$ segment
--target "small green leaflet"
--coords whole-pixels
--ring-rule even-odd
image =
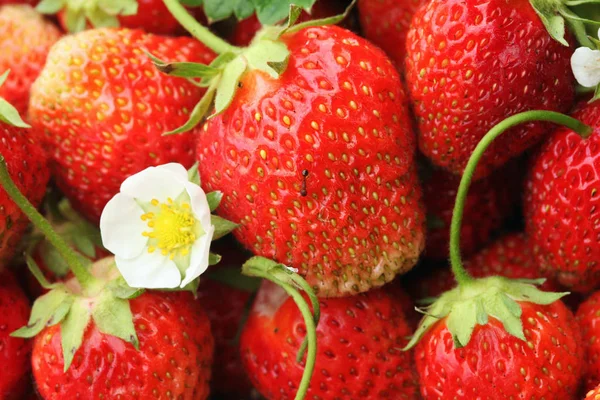
[[[256,13],[259,20],[263,25],[272,25],[285,19],[288,15],[292,4],[302,8],[308,11],[311,9],[315,2],[315,0],[253,0],[256,9]]]
[[[132,344],[138,350],[139,344],[133,321],[133,317],[130,308],[129,300],[114,298],[111,291],[107,291],[100,296],[94,307],[92,313],[92,317],[97,327],[102,333],[120,338]]]
[[[216,240],[228,234],[238,227],[239,225],[223,218],[215,215],[211,215],[211,224],[215,227],[215,231],[213,235],[213,240]]]
[[[60,287],[51,291],[37,299],[33,306],[28,325],[19,329],[10,335],[14,337],[32,338],[42,331],[45,327],[54,325],[61,322],[68,312],[74,299],[73,295]]]
[[[13,126],[23,128],[30,128],[30,125],[29,125],[23,121],[15,107],[14,107],[4,99],[0,97],[0,121]],[[0,87],[4,84],[8,77],[10,70],[6,70],[0,77]]]
[[[238,88],[238,83],[242,75],[246,70],[247,66],[247,62],[245,58],[241,56],[238,56],[228,64],[227,64],[219,81],[215,98],[215,112],[213,116],[221,113],[229,106],[232,101],[236,91]]]
[[[234,15],[239,20],[245,19],[251,16],[255,11],[254,0],[204,0],[204,11],[210,22],[218,21],[226,19]]]
[[[61,323],[61,339],[64,361],[64,373],[68,370],[72,362],[74,355],[81,345],[85,331],[90,320],[91,315],[88,301],[84,299],[80,298],[73,302],[69,312],[66,317]]]
[[[223,193],[219,191],[215,191],[213,192],[209,192],[207,195],[207,199],[211,212],[215,211],[219,206],[221,202],[223,197]]]

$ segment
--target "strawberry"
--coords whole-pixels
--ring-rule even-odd
[[[0,272],[0,364],[5,367],[0,375],[0,398],[4,400],[17,400],[22,398],[29,382],[28,378],[30,367],[29,359],[31,348],[29,341],[19,338],[15,338],[8,336],[12,331],[27,323],[30,308],[28,299],[18,285],[16,280],[9,271]]]
[[[577,322],[582,334],[585,358],[585,364],[583,369],[584,385],[586,390],[591,390],[597,385],[600,380],[600,344],[597,339],[600,332],[600,292],[594,292],[591,296],[582,303],[579,307],[576,314]]]
[[[105,205],[118,191],[121,182],[129,176],[148,167],[174,161],[189,167],[194,163],[193,134],[165,137],[161,134],[184,122],[204,91],[184,79],[168,77],[155,70],[144,50],[161,57],[183,61],[210,60],[214,55],[199,42],[186,38],[168,38],[146,34],[138,30],[99,29],[87,31],[66,37],[57,43],[50,53],[48,62],[32,88],[29,112],[32,124],[44,133],[42,139],[49,153],[52,172],[58,186],[71,201],[74,208],[93,222],[97,222]]]
[[[71,367],[64,373],[63,350],[61,344],[61,327],[56,325],[46,328],[35,338],[32,356],[33,372],[38,391],[44,400],[84,397],[92,392],[96,398],[117,399],[183,398],[188,399],[206,399],[208,395],[213,348],[213,341],[207,316],[195,303],[191,294],[180,292],[168,293],[147,292],[129,302],[139,344],[139,350],[119,338],[105,334],[94,322],[90,322],[85,331],[81,346],[75,353]]]
[[[547,6],[548,2],[532,1],[541,4],[536,12],[528,0],[433,0],[416,12],[407,37],[406,78],[419,128],[419,148],[433,163],[457,174],[462,173],[473,150],[487,131],[508,116],[533,109],[550,110],[564,112],[569,110],[575,99],[574,80],[570,66],[570,57],[573,51],[564,37],[561,44],[548,33],[538,13],[546,12],[555,5]],[[531,123],[514,129],[494,142],[477,169],[477,177],[482,177],[536,143],[548,129],[547,123]],[[557,18],[551,10],[552,21]]]
[[[584,400],[600,400],[600,385],[598,385],[598,386],[588,392]]]
[[[61,33],[51,22],[47,21],[29,5],[8,5],[0,7],[0,46],[3,50],[0,56],[0,71],[13,70],[8,79],[0,90],[0,95],[16,107],[19,112],[24,115],[27,110],[30,89],[33,82],[37,77],[45,63],[50,47],[60,38]]]
[[[422,396],[426,400],[465,399],[488,398],[492,387],[495,399],[542,398],[553,400],[574,399],[577,393],[581,369],[580,360],[583,356],[580,333],[575,326],[573,315],[562,302],[558,301],[546,306],[525,302],[518,303],[523,312],[520,319],[524,329],[524,341],[509,334],[498,320],[493,318],[485,325],[476,327],[468,344],[461,348],[457,348],[452,334],[448,330],[449,319],[444,318],[434,325],[425,335],[415,349],[415,360],[419,375]]]
[[[289,62],[285,71],[277,80],[253,69],[241,76],[240,86],[227,109],[206,122],[197,144],[199,167],[202,182],[208,191],[219,190],[225,195],[219,213],[224,217],[242,225],[235,233],[238,240],[254,253],[297,268],[320,296],[342,296],[362,292],[383,284],[414,265],[423,247],[423,212],[420,189],[414,164],[415,143],[401,82],[392,64],[380,50],[348,31],[334,26],[308,28],[285,34],[281,39],[289,51]]]
[[[600,159],[600,100],[591,104],[581,105],[572,115],[594,128],[594,132],[588,139],[582,139],[578,134],[567,128],[561,128],[552,134],[539,150],[529,169],[525,199],[526,228],[543,269],[547,269],[549,274],[555,275],[560,283],[575,291],[586,292],[600,286],[600,249],[597,245],[597,239],[600,234],[600,194],[596,188],[600,182],[600,178],[596,173]]]
[[[0,153],[6,161],[10,175],[16,182],[18,188],[36,207],[40,204],[46,191],[46,186],[49,180],[49,172],[46,158],[42,149],[35,140],[36,132],[25,130],[28,126],[20,118],[16,109],[0,97]],[[11,200],[4,190],[0,189],[0,270],[13,256],[17,250],[17,246],[29,224],[28,220]],[[5,72],[0,78],[0,89],[9,75]]]
[[[401,348],[406,342],[405,337],[410,330],[397,300],[382,290],[373,290],[359,296],[334,299],[321,299],[321,321],[317,329],[319,344],[314,377],[311,382],[307,398],[332,399],[351,398],[388,399],[418,399],[418,394],[410,353],[401,352]],[[306,333],[300,314],[292,300],[280,288],[266,283],[260,290],[243,332],[240,345],[245,368],[258,391],[268,399],[293,399],[305,365],[295,362],[295,356]]]
[[[407,35],[413,15],[421,5],[425,4],[426,0],[358,0],[359,17],[363,33],[366,38],[384,50],[393,61],[399,70],[403,70],[406,57],[406,49],[405,45]]]
[[[231,43],[237,46],[248,46],[257,33],[263,26],[254,13],[253,15],[236,23],[230,35],[229,39]],[[303,22],[315,19],[325,18],[337,15],[343,12],[345,7],[343,3],[338,0],[317,0],[313,6],[310,13],[306,11],[302,11],[298,21]]]
[[[507,183],[506,174],[512,175],[517,169],[511,166],[473,184],[467,198],[466,214],[463,221],[461,234],[462,244],[461,250],[464,256],[470,256],[488,242],[493,234],[501,228],[506,219],[514,209],[520,192],[517,184]],[[447,259],[448,251],[449,229],[457,190],[460,182],[460,178],[439,168],[425,166],[422,174],[423,196],[427,212],[428,221],[427,242],[424,256],[429,259],[440,260]]]

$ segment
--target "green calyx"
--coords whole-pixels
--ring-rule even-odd
[[[304,399],[308,390],[314,369],[316,360],[317,343],[316,328],[320,319],[320,305],[317,297],[308,283],[293,270],[284,265],[262,257],[253,257],[244,264],[242,268],[242,273],[249,276],[266,279],[276,284],[285,290],[292,298],[298,307],[303,317],[306,327],[307,335],[301,346],[296,358],[297,363],[301,363],[306,353],[306,360],[302,378],[295,396],[295,400],[300,400]],[[312,314],[309,306],[299,291],[305,292],[308,296],[310,300],[312,308]]]
[[[37,11],[43,14],[54,14],[64,10],[65,14],[65,23],[69,32],[73,33],[85,30],[88,22],[95,28],[106,27],[116,27],[120,26],[118,17],[133,15],[137,14],[138,8],[137,0],[42,0],[36,7]]]
[[[49,283],[31,257],[27,256],[27,263],[31,272],[48,292],[37,299],[33,305],[31,314],[27,325],[12,333],[12,337],[32,338],[48,327],[60,324],[61,341],[64,361],[64,372],[68,370],[75,354],[81,345],[85,331],[92,320],[100,332],[117,337],[131,344],[137,349],[139,345],[128,300],[141,295],[143,291],[128,287],[116,270],[114,258],[110,257],[97,262],[93,267],[97,280],[100,284],[95,286],[94,292],[82,293],[76,280],[63,283]]]
[[[188,120],[184,125],[166,134],[177,134],[191,130],[210,114],[209,118],[219,115],[229,107],[241,85],[244,75],[250,72],[259,71],[277,80],[286,70],[290,53],[285,43],[279,39],[286,33],[292,33],[309,26],[336,24],[346,17],[352,5],[348,9],[343,15],[326,19],[311,21],[296,25],[303,8],[295,5],[288,6],[288,18],[285,24],[277,26],[266,26],[254,39],[249,47],[241,48],[233,46],[219,38],[197,22],[177,0],[164,0],[165,4],[176,19],[195,37],[219,55],[208,65],[187,62],[173,63],[161,60],[149,54],[157,69],[168,75],[185,78],[196,85],[206,88],[206,93],[192,111]],[[208,8],[209,2],[205,0],[204,5]],[[230,3],[226,1],[222,7],[226,7]]]
[[[4,99],[0,97],[0,122],[17,127],[24,128],[30,128],[30,125],[24,122],[16,109],[8,102]],[[5,83],[11,70],[6,70],[0,77],[0,87]]]
[[[486,325],[491,317],[501,322],[508,333],[525,341],[521,319],[522,310],[519,302],[526,302],[544,305],[551,304],[569,293],[554,293],[544,292],[536,288],[535,284],[542,284],[543,280],[536,281],[526,280],[513,280],[502,277],[491,277],[471,281],[445,293],[431,305],[420,310],[425,315],[413,337],[405,349],[411,349],[434,324],[446,318],[446,327],[452,335],[456,347],[461,348],[468,344],[476,325]]]
[[[577,6],[586,5],[599,5],[598,0],[529,0],[532,6],[542,21],[548,32],[554,39],[565,46],[570,46],[565,37],[567,27],[571,30],[581,45],[588,47],[592,47],[592,43],[587,33],[587,27],[593,27],[598,28],[600,25],[600,21],[593,20],[581,17]]]

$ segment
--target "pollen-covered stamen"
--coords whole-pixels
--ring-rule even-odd
[[[152,230],[143,232],[142,235],[153,240],[148,247],[148,252],[152,253],[159,249],[162,255],[167,256],[172,260],[178,254],[185,257],[189,254],[191,245],[195,242],[196,238],[195,228],[196,220],[192,212],[190,204],[186,202],[178,203],[174,202],[170,197],[164,204],[155,199],[151,201],[152,206],[158,207],[158,211],[145,213],[141,217],[142,221],[147,221],[147,225]]]

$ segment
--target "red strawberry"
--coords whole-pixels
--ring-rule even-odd
[[[118,192],[121,182],[129,176],[148,167],[175,161],[189,167],[194,163],[193,134],[187,134],[164,137],[162,134],[182,124],[204,91],[185,79],[169,77],[156,71],[144,50],[164,59],[184,61],[210,61],[214,54],[198,42],[188,38],[168,38],[146,34],[137,30],[125,30],[100,29],[87,31],[66,37],[57,43],[50,54],[48,62],[32,89],[30,115],[33,125],[44,132],[44,142],[49,151],[53,175],[59,187],[71,201],[75,209],[94,222],[98,221],[105,204]]]
[[[461,238],[461,251],[464,256],[470,256],[489,241],[493,233],[501,228],[506,219],[514,209],[520,192],[518,185],[509,184],[506,179],[507,175],[512,176],[517,169],[512,167],[501,170],[489,177],[474,183],[469,191],[465,206],[466,210],[462,225]],[[449,250],[448,246],[450,226],[456,195],[461,178],[451,174],[441,169],[433,167],[425,170],[422,175],[424,201],[427,210],[428,222],[427,243],[424,255],[429,259],[439,260],[447,259]]]
[[[207,191],[219,190],[225,194],[219,211],[223,217],[242,224],[235,232],[238,239],[255,253],[298,269],[320,296],[342,296],[362,292],[383,284],[413,266],[422,250],[424,221],[420,189],[414,165],[415,143],[401,81],[391,62],[379,49],[348,31],[334,26],[308,28],[285,34],[281,39],[289,52],[289,61],[284,72],[277,79],[253,68],[242,75],[237,92],[226,110],[207,121],[198,137],[198,156],[201,179]]]
[[[600,183],[600,146],[600,101],[591,104],[581,105],[573,116],[594,128],[594,133],[587,139],[582,139],[577,133],[565,128],[558,129],[544,144],[533,161],[529,171],[525,199],[526,228],[534,248],[539,255],[539,262],[564,285],[575,291],[589,291],[600,285],[600,248],[597,244],[600,233],[600,193],[597,188]]]
[[[0,365],[4,366],[0,377],[0,400],[17,400],[21,399],[27,388],[30,366],[29,359],[31,347],[28,340],[10,337],[10,333],[27,323],[30,310],[28,299],[20,288],[11,273],[5,271],[0,273]]]
[[[456,174],[461,174],[473,150],[487,131],[507,117],[526,110],[541,109],[564,112],[569,110],[574,100],[574,78],[571,72],[570,59],[573,49],[559,43],[549,35],[540,18],[528,0],[442,0],[433,0],[415,13],[407,40],[407,52],[406,77],[419,127],[419,149],[435,163]],[[477,176],[481,177],[518,155],[537,142],[549,127],[542,123],[530,123],[514,129],[495,140],[478,167]]]
[[[369,40],[383,49],[394,62],[396,66],[399,70],[403,70],[406,56],[406,38],[412,18],[415,13],[420,6],[426,3],[426,0],[359,0],[358,4],[359,16],[362,30],[365,37]]]
[[[262,25],[255,14],[241,21],[240,21],[234,26],[229,39],[233,45],[244,47],[243,46],[248,46],[256,34],[262,27]],[[303,22],[316,19],[326,18],[344,13],[345,5],[338,0],[317,0],[311,10],[310,14],[303,10],[298,21]]]
[[[518,303],[522,310],[521,320],[524,329],[525,341],[508,333],[500,322],[493,317],[486,325],[477,325],[468,344],[460,349],[456,347],[452,336],[447,328],[448,319],[444,318],[434,325],[422,338],[415,350],[416,365],[419,373],[422,397],[426,400],[459,400],[491,398],[498,399],[531,399],[562,400],[575,398],[578,388],[581,369],[580,361],[583,356],[580,332],[575,326],[573,315],[562,302],[558,301],[546,306],[525,302]]]
[[[600,381],[600,343],[598,340],[600,333],[600,292],[595,292],[586,300],[582,303],[577,311],[576,318],[582,333],[585,359],[584,373],[585,387],[586,390],[592,390]]]
[[[46,61],[46,58],[51,46],[60,38],[61,33],[51,22],[47,21],[31,7],[26,5],[9,5],[0,7],[0,46],[3,50],[0,54],[0,73],[10,69],[11,73],[4,85],[0,90],[0,95],[12,104],[22,115],[26,114],[31,85],[39,74]]]
[[[23,4],[27,4],[33,6],[38,5],[36,4],[40,1],[38,0],[0,0],[0,6],[6,5]]]
[[[63,350],[61,344],[61,329],[58,324],[45,329],[35,338],[32,357],[33,372],[38,390],[43,399],[48,400],[85,397],[93,394],[95,398],[131,400],[157,398],[206,399],[208,395],[213,348],[213,341],[207,316],[195,303],[190,293],[176,292],[169,293],[147,292],[129,302],[139,342],[139,351],[121,339],[101,333],[95,322],[90,322],[84,334],[82,344],[75,354],[72,365],[64,373]]]
[[[598,386],[588,392],[584,400],[600,400],[600,385],[598,385]]]
[[[401,350],[406,342],[405,337],[410,331],[397,300],[382,290],[374,290],[365,294],[338,299],[321,299],[321,321],[317,327],[318,349],[315,370],[307,397],[324,400],[345,398],[418,399],[418,394],[410,354]],[[259,392],[268,399],[292,399],[296,391],[304,366],[295,362],[297,352],[306,333],[302,318],[295,304],[280,288],[268,284],[261,288],[242,335],[241,350],[245,368]]]

